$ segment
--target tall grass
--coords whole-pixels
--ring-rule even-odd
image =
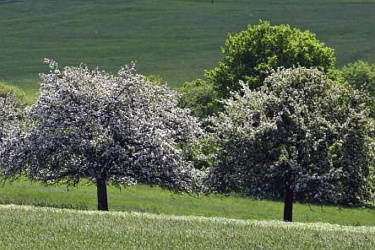
[[[282,220],[283,203],[274,201],[254,200],[233,195],[229,196],[213,195],[196,197],[184,194],[177,194],[155,187],[152,188],[144,185],[139,185],[119,190],[110,186],[108,190],[110,211],[124,211],[145,212],[159,214],[187,215],[211,217],[221,217],[242,219],[263,220]],[[7,182],[0,187],[0,204],[11,204],[30,205],[48,207],[69,208],[83,210],[96,210],[96,189],[94,185],[87,185],[83,183],[76,188],[70,188],[69,190],[64,186],[58,186],[46,187],[36,183],[31,183],[27,181],[19,181],[11,183]],[[375,209],[367,208],[344,208],[329,206],[322,206],[303,204],[294,204],[294,221],[299,222],[323,222],[335,224],[359,226],[366,225],[371,226],[375,226]]]
[[[0,206],[0,240],[2,249],[134,249],[364,249],[375,249],[375,227],[353,227],[324,224],[289,223],[274,221],[256,221],[184,216],[160,215],[141,213],[107,212],[94,212],[52,209],[44,209],[32,207]]]
[[[375,63],[374,45],[375,41],[375,18],[371,18],[375,12],[375,0],[314,0],[288,0],[282,1],[264,0],[260,1],[226,0],[215,0],[213,5],[211,0],[176,0],[100,1],[96,0],[74,1],[56,1],[40,0],[38,1],[0,1],[0,80],[16,84],[34,96],[38,90],[38,74],[49,70],[42,62],[44,57],[54,58],[63,65],[77,65],[83,61],[92,67],[99,66],[106,70],[117,71],[120,66],[128,63],[132,60],[138,60],[138,68],[141,73],[159,75],[168,81],[170,85],[177,86],[186,81],[203,76],[203,71],[216,65],[222,56],[219,48],[223,45],[228,32],[236,32],[246,29],[248,24],[256,24],[260,19],[269,20],[274,24],[288,23],[297,28],[308,29],[317,34],[318,39],[337,49],[338,64],[342,65],[360,58]]]

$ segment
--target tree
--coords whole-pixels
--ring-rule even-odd
[[[366,62],[360,60],[353,63],[351,63],[341,68],[339,71],[344,80],[351,86],[354,88],[362,91],[370,96],[369,104],[371,111],[371,116],[375,119],[375,64],[370,64]]]
[[[17,120],[21,118],[21,110],[20,110],[18,101],[15,96],[12,92],[2,92],[0,95],[0,143],[2,144],[6,138],[7,135],[10,131],[17,121]]]
[[[27,110],[27,130],[21,145],[8,154],[9,167],[3,172],[7,176],[17,173],[25,174],[29,178],[51,184],[59,181],[71,185],[76,185],[83,177],[97,185],[98,210],[108,210],[107,192],[106,187],[109,182],[115,185],[130,185],[138,183],[145,183],[188,192],[197,187],[199,173],[185,157],[186,144],[196,141],[202,132],[196,119],[189,115],[189,111],[177,107],[177,95],[165,86],[159,86],[146,82],[143,77],[135,73],[134,67],[124,67],[114,76],[103,71],[91,70],[84,66],[59,68],[55,61],[45,60],[50,65],[51,73],[42,75],[41,92],[36,104]],[[18,162],[13,161],[11,155],[20,155]]]
[[[233,35],[229,35],[222,50],[224,58],[215,69],[206,71],[206,76],[213,85],[215,89],[221,98],[228,98],[230,95],[230,91],[238,91],[241,87],[239,83],[240,80],[246,82],[252,90],[261,86],[271,70],[275,70],[279,67],[289,68],[295,66],[303,66],[307,68],[314,67],[324,71],[327,71],[334,66],[335,61],[334,50],[325,46],[324,44],[317,40],[315,34],[308,31],[304,31],[285,25],[272,26],[268,21],[260,21],[259,25],[248,26],[248,29]]]
[[[369,118],[363,95],[358,91],[348,89],[327,79],[325,75],[318,70],[299,67],[292,69],[279,69],[268,77],[259,90],[252,90],[242,82],[242,93],[232,93],[232,97],[225,101],[225,111],[212,119],[214,132],[212,137],[217,139],[218,150],[217,163],[210,170],[207,182],[212,188],[221,192],[240,192],[246,195],[263,198],[284,198],[284,220],[292,221],[293,200],[324,203],[359,204],[372,198],[371,180],[374,156],[371,136],[372,124]]]
[[[1,85],[2,89],[2,93],[0,95],[0,164],[1,170],[9,163],[9,157],[5,157],[11,154],[13,161],[17,161],[17,154],[11,153],[12,149],[18,147],[20,144],[20,140],[14,138],[22,138],[22,127],[19,122],[23,119],[23,112],[22,112],[20,99],[9,89],[9,85]],[[0,176],[6,176],[5,172],[1,171]],[[10,90],[7,93],[6,90]]]

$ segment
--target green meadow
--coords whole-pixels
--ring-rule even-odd
[[[214,194],[207,196],[203,195],[199,196],[193,195],[175,193],[155,187],[151,187],[143,185],[137,185],[119,189],[109,185],[108,189],[109,209],[113,211],[143,212],[157,214],[232,218],[254,220],[282,220],[283,206],[283,202],[279,201],[255,200],[235,195],[226,196]],[[30,205],[44,207],[67,208],[81,210],[96,210],[97,202],[95,185],[83,182],[76,187],[72,187],[68,189],[63,185],[58,185],[47,187],[38,183],[22,180],[12,182],[4,182],[0,188],[0,204],[7,204]],[[296,203],[294,206],[294,216],[293,220],[297,222],[321,222],[351,226],[371,226],[375,227],[375,209],[370,207],[345,208],[341,207],[303,204]]]
[[[279,249],[372,249],[375,245],[375,227],[357,227],[343,226],[320,223],[311,224],[307,223],[288,223],[277,221],[257,221],[185,216],[158,215],[145,213],[123,212],[105,212],[83,211],[37,208],[28,206],[0,205],[0,240],[2,249],[141,249]]]
[[[204,70],[214,67],[222,56],[220,49],[228,34],[244,30],[250,24],[257,24],[260,19],[269,20],[273,24],[287,23],[303,30],[308,29],[317,34],[317,38],[337,50],[337,65],[343,65],[358,59],[375,62],[375,17],[375,0],[287,0],[283,1],[265,0],[213,0],[177,0],[155,0],[99,1],[95,0],[71,1],[57,1],[40,0],[36,1],[0,1],[0,80],[18,85],[31,95],[36,96],[38,89],[38,74],[49,69],[42,63],[44,58],[52,58],[64,65],[77,65],[83,62],[92,67],[97,67],[114,72],[121,66],[136,59],[139,72],[143,74],[160,76],[172,86],[179,86],[185,82],[203,76]]]

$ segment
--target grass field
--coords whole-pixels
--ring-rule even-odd
[[[177,194],[158,188],[152,188],[143,185],[139,185],[120,190],[110,186],[108,191],[110,211],[124,211],[143,212],[159,214],[204,216],[207,217],[222,217],[240,219],[263,220],[282,220],[283,202],[264,201],[254,200],[236,196],[227,196],[215,195],[196,197],[184,194]],[[65,186],[60,186],[44,187],[37,183],[31,183],[28,181],[18,181],[11,183],[6,183],[0,187],[0,204],[15,204],[24,205],[45,206],[63,208],[70,208],[84,210],[96,210],[96,186],[81,184],[76,188],[70,188],[68,191]],[[321,206],[302,204],[294,204],[294,221],[299,222],[323,222],[335,224],[357,226],[375,226],[375,209],[367,208],[342,208],[330,206]]]
[[[96,212],[38,208],[26,206],[8,206],[0,205],[0,238],[1,248],[9,250],[16,249],[216,249],[355,249],[375,249],[375,227],[353,227],[325,224],[288,223],[275,221],[261,221],[239,220],[220,218],[211,218],[184,216],[160,215],[141,213],[115,212]]]
[[[38,1],[0,1],[0,80],[16,84],[24,89],[30,95],[35,96],[38,90],[38,73],[49,70],[42,62],[45,57],[53,58],[63,65],[76,65],[83,62],[93,67],[98,66],[105,70],[115,71],[122,65],[127,64],[132,60],[138,60],[138,68],[141,73],[159,75],[169,82],[171,86],[177,86],[186,81],[203,76],[203,71],[216,65],[221,58],[220,48],[224,43],[228,32],[235,32],[246,29],[248,24],[257,24],[259,19],[269,20],[274,24],[288,23],[297,28],[308,29],[317,34],[318,39],[337,50],[338,64],[342,65],[360,58],[375,63],[375,0],[287,0],[283,1],[265,0],[246,1],[242,0],[215,0],[213,5],[211,0],[156,0],[100,1],[96,0],[72,1],[56,1],[40,0]]]

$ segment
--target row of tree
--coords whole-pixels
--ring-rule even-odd
[[[106,184],[127,185],[146,183],[185,192],[236,192],[259,198],[285,198],[284,220],[291,221],[293,200],[312,202],[348,204],[361,204],[374,200],[374,162],[373,121],[370,116],[373,102],[367,93],[372,94],[371,83],[358,83],[356,67],[364,71],[369,70],[359,62],[348,66],[340,73],[334,69],[334,51],[320,43],[311,32],[294,29],[287,25],[271,26],[269,22],[261,22],[245,31],[229,37],[223,49],[224,59],[215,69],[207,71],[206,80],[197,80],[184,85],[181,96],[167,87],[156,84],[135,72],[134,65],[122,68],[116,76],[97,69],[91,70],[85,66],[60,68],[54,60],[46,60],[51,72],[43,74],[39,99],[32,106],[23,108],[11,92],[0,96],[0,157],[1,175],[8,180],[22,175],[49,184],[64,182],[68,185],[76,185],[83,178],[97,184],[98,210],[108,210]]]
[[[224,57],[215,68],[206,71],[205,78],[186,83],[181,89],[182,95],[180,106],[192,109],[194,115],[201,118],[207,129],[213,133],[205,150],[212,153],[214,157],[209,159],[203,157],[203,165],[210,166],[208,181],[211,187],[222,192],[237,192],[254,197],[269,198],[285,198],[284,220],[292,220],[292,203],[294,198],[300,201],[348,204],[360,204],[366,201],[373,200],[375,183],[374,170],[373,118],[375,118],[375,65],[360,61],[348,64],[340,69],[335,67],[335,51],[316,39],[315,34],[285,25],[273,26],[268,21],[261,21],[258,25],[249,26],[247,30],[229,36],[222,49]]]

